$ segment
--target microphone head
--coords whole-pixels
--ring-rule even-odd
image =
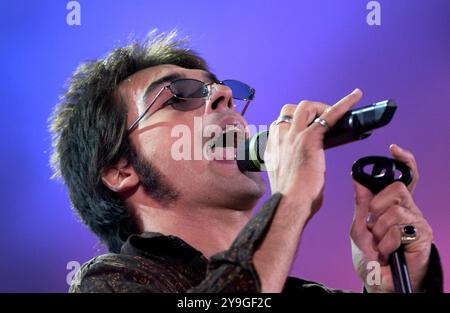
[[[264,163],[264,153],[266,148],[269,132],[270,131],[263,131],[258,133],[253,136],[248,140],[242,141],[238,143],[237,150],[237,163],[238,167],[242,172],[245,171],[257,172],[265,170]]]

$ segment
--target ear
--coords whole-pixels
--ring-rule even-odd
[[[139,183],[139,178],[133,167],[131,165],[126,159],[122,159],[116,164],[108,168],[103,171],[102,176],[102,180],[105,185],[111,190],[115,192],[120,193],[125,192],[131,189],[136,187]]]

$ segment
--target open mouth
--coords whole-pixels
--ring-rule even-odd
[[[215,135],[209,143],[209,148],[211,159],[219,161],[232,161],[236,160],[237,156],[237,147],[240,142],[245,140],[246,137],[245,132],[239,125],[227,125],[220,134]]]

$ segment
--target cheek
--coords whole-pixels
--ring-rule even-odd
[[[158,116],[159,126],[152,129],[140,136],[140,145],[144,156],[156,166],[160,169],[165,176],[170,178],[174,177],[178,180],[184,180],[186,175],[192,181],[199,179],[207,169],[207,161],[203,152],[204,140],[202,136],[203,126],[201,112],[197,111],[182,112],[172,110],[168,110],[163,112]]]
[[[145,137],[141,142],[142,146],[142,155],[154,165],[158,167],[160,170],[165,171],[170,168],[170,164],[172,160],[171,153],[171,148],[173,144],[176,139],[170,136],[170,131],[165,131],[161,132],[155,132],[152,134]]]
[[[200,175],[206,168],[207,163],[204,158],[202,147],[202,138],[195,134],[193,130],[193,126],[189,125],[184,122],[159,129],[145,135],[145,137],[141,137],[141,150],[142,155],[156,166],[167,176],[181,178],[180,175]],[[196,179],[191,176],[190,179]]]

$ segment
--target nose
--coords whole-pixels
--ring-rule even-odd
[[[219,84],[213,84],[209,87],[210,89],[210,94],[206,101],[205,114],[208,114],[221,111],[225,112],[230,110],[234,112],[234,106],[232,98],[232,92],[230,88],[226,86]]]

